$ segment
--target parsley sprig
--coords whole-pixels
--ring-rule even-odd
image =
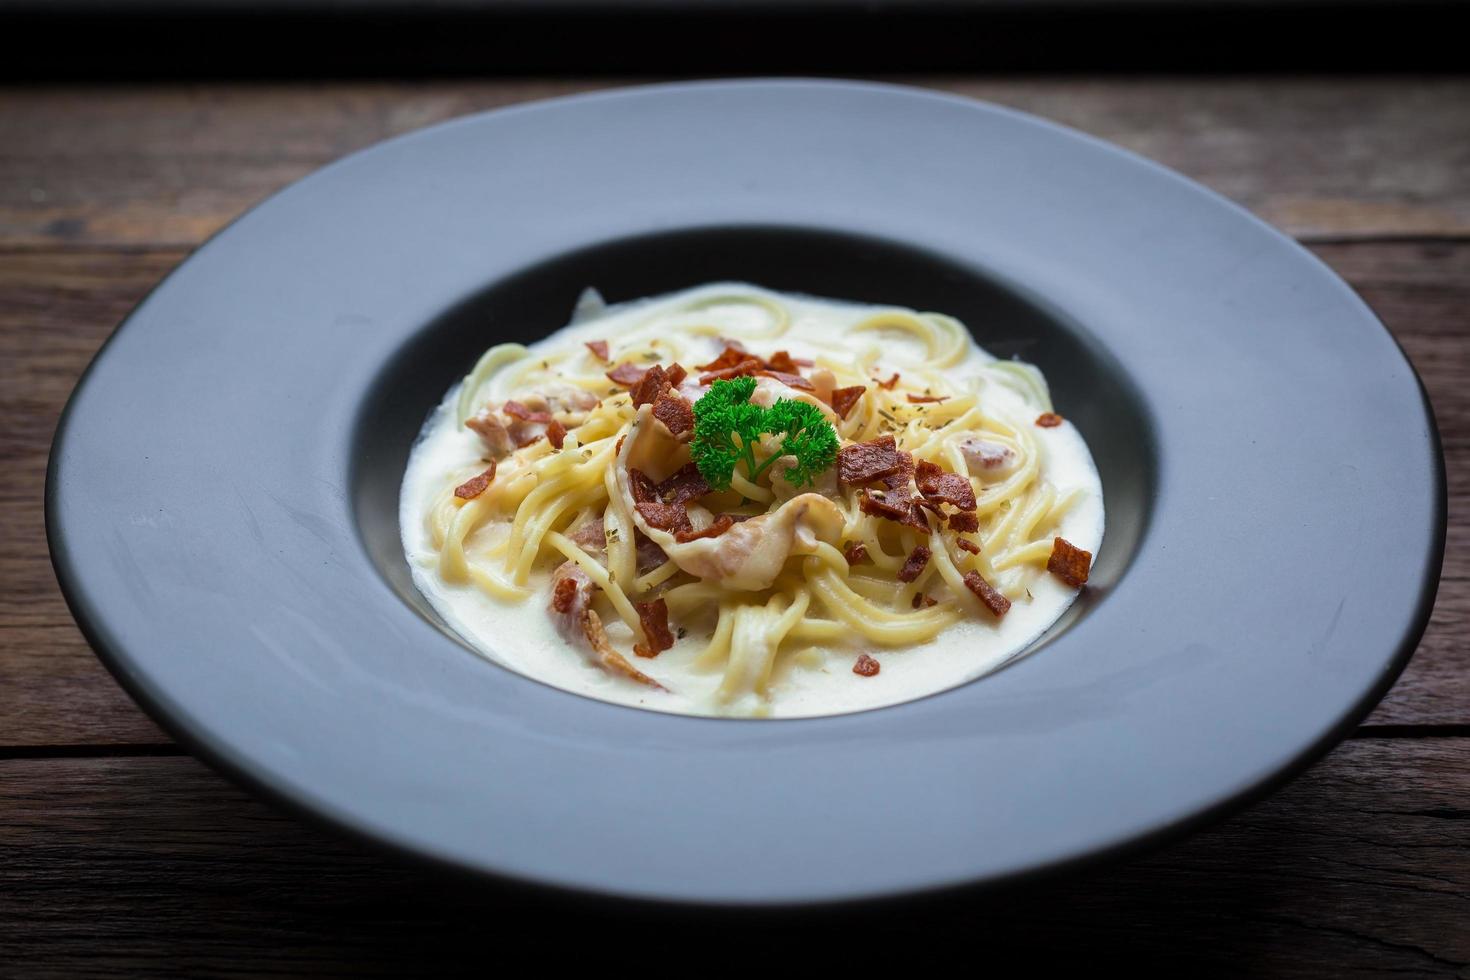
[[[714,381],[708,392],[693,405],[695,427],[690,453],[706,482],[716,490],[728,489],[737,464],[743,463],[747,478],[753,482],[780,457],[793,456],[797,462],[787,467],[784,476],[795,486],[807,485],[835,462],[839,444],[834,428],[814,404],[781,398],[767,409],[749,402],[757,384],[753,377],[740,377]],[[754,451],[763,434],[782,435],[780,446],[763,461],[758,461]]]

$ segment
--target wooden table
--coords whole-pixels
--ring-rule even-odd
[[[304,824],[247,795],[176,747],[116,686],[77,631],[56,588],[42,527],[42,478],[56,418],[80,371],[127,310],[206,236],[278,187],[358,147],[461,113],[611,84],[607,82],[505,80],[492,82],[0,90],[0,737],[0,975],[394,973],[459,963],[487,968],[538,919],[578,920],[579,945],[657,955],[662,922],[598,906],[567,910],[539,898],[436,876]],[[891,948],[926,963],[945,944],[1024,962],[1094,967],[1114,955],[1130,965],[1232,975],[1470,975],[1470,470],[1470,81],[1453,79],[981,80],[905,79],[1039,113],[1129,147],[1206,183],[1295,235],[1362,293],[1406,349],[1429,388],[1441,430],[1449,472],[1450,534],[1438,604],[1420,649],[1396,687],[1353,737],[1280,793],[1209,830],[1150,855],[999,895],[960,896],[860,915],[682,918],[679,925],[709,943],[707,958],[739,954],[756,964],[775,948],[816,942],[837,962]]]

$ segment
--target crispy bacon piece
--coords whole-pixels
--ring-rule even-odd
[[[680,543],[684,543],[705,538],[714,538],[728,531],[736,522],[732,516],[727,514],[720,514],[711,525],[699,531],[679,531],[675,533],[675,540]]]
[[[969,571],[964,577],[964,583],[990,611],[995,617],[1000,618],[1009,610],[1011,603],[1006,597],[997,591],[976,571]]]
[[[454,495],[459,498],[467,500],[473,499],[483,493],[495,476],[496,470],[496,463],[492,460],[489,467],[479,474],[455,488]]]
[[[948,503],[963,511],[974,511],[977,503],[973,489],[967,477],[945,471],[938,465],[928,461],[920,461],[916,464],[915,477],[919,492],[932,503]]]
[[[932,607],[937,604],[937,600],[924,593],[916,593],[911,603],[912,608],[916,609]]]
[[[726,346],[716,359],[706,364],[696,366],[696,370],[703,371],[717,371],[733,367],[749,360],[759,360],[735,342],[726,341]]]
[[[882,518],[925,532],[929,532],[929,526],[920,506],[910,495],[902,491],[885,492],[883,497],[876,496],[874,492],[865,490],[858,501],[861,512]]]
[[[878,661],[866,653],[859,655],[853,667],[853,672],[861,676],[868,677],[874,676],[878,674],[880,670],[880,665]]]
[[[861,385],[835,389],[831,394],[831,407],[840,418],[845,420],[849,413],[866,392],[866,387]]]
[[[659,501],[657,486],[646,474],[635,468],[629,468],[629,480],[630,488],[635,504]]]
[[[755,373],[763,376],[772,378],[792,388],[801,390],[812,391],[816,390],[812,382],[801,375],[771,370],[762,370]]]
[[[979,526],[978,516],[972,512],[961,511],[949,515],[948,522],[950,529],[960,533],[973,532],[977,531]]]
[[[699,379],[700,385],[708,385],[717,380],[727,380],[741,376],[754,375],[761,372],[761,361],[751,358],[729,367],[702,374]]]
[[[505,403],[502,410],[507,416],[527,422],[544,424],[552,421],[552,415],[545,411],[534,411],[518,401],[511,400]]]
[[[799,362],[791,357],[788,351],[780,350],[775,352],[766,361],[766,367],[771,371],[795,374],[799,373]],[[807,364],[812,363],[807,360]]]
[[[551,604],[554,611],[564,615],[572,611],[578,589],[578,582],[570,577],[557,578],[553,591]]]
[[[606,362],[610,361],[610,354],[608,342],[605,340],[596,340],[594,341],[585,342],[585,346],[601,361]]]
[[[907,583],[916,580],[927,565],[932,554],[929,548],[919,545],[912,550],[905,563],[897,575],[899,581]]]
[[[850,567],[868,560],[868,553],[866,547],[862,543],[852,542],[844,550],[843,555]]]
[[[548,426],[545,432],[546,437],[555,449],[562,450],[567,432],[567,431],[560,421],[552,420]]]
[[[635,644],[633,649],[635,654],[641,657],[650,658],[673,646],[674,637],[668,626],[668,611],[666,602],[662,597],[650,602],[638,602],[634,604],[648,644]]]
[[[655,487],[656,500],[668,504],[681,505],[704,496],[712,491],[700,472],[697,465],[691,462],[686,464]]]
[[[667,504],[656,502],[644,502],[634,504],[638,512],[650,526],[660,530],[672,532],[676,534],[680,531],[691,531],[692,527],[684,504]]]
[[[894,491],[901,491],[905,494],[909,494],[909,489],[915,473],[915,465],[911,454],[900,449],[897,453],[899,463],[897,468],[892,472],[880,478],[880,481],[887,490]]]
[[[1049,428],[1060,426],[1064,420],[1060,415],[1052,412],[1047,412],[1042,414],[1036,419],[1035,424],[1040,427]]]
[[[653,405],[653,415],[667,427],[672,435],[676,437],[693,430],[694,418],[691,406],[683,397],[670,390],[659,395]]]
[[[980,554],[982,549],[975,543],[967,539],[961,538],[956,538],[956,544],[959,548],[972,554]]]
[[[669,383],[672,387],[677,387],[682,384],[688,374],[687,370],[676,361],[666,372]]]
[[[837,461],[839,482],[852,485],[862,484],[893,473],[902,468],[903,462],[893,436],[889,435],[872,441],[846,446],[839,451]]]
[[[941,396],[917,395],[910,393],[906,395],[908,402],[916,404],[938,403],[949,399],[950,396]]]
[[[642,378],[631,388],[632,403],[636,408],[656,401],[670,386],[666,372],[660,365],[654,365],[646,371]]]
[[[875,379],[879,386],[887,390],[892,390],[896,385],[900,379],[900,374],[896,372],[886,381]]]
[[[1074,588],[1080,588],[1088,582],[1092,553],[1076,547],[1062,537],[1055,537],[1053,550],[1047,564],[1047,569]]]
[[[606,376],[618,385],[630,388],[642,380],[648,370],[630,362],[625,362],[606,372]]]
[[[524,448],[533,444],[545,437],[546,429],[540,429],[528,428],[521,432],[516,441],[517,448]]]

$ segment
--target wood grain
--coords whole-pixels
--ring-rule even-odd
[[[77,631],[57,589],[44,539],[42,488],[51,435],[64,401],[91,355],[134,303],[183,257],[182,251],[67,251],[10,254],[0,265],[0,408],[8,422],[0,442],[0,568],[0,745],[154,742],[163,737],[109,678]],[[1348,278],[1397,335],[1428,386],[1442,432],[1448,469],[1451,516],[1449,547],[1439,599],[1426,636],[1405,675],[1368,722],[1375,725],[1470,724],[1470,434],[1470,278],[1470,243],[1356,243],[1318,246],[1316,252]]]
[[[101,246],[192,246],[272,191],[342,155],[393,135],[462,114],[530,100],[611,86],[609,81],[523,79],[475,82],[43,89],[0,90],[0,247]],[[895,80],[954,92],[1035,113],[1123,145],[1204,182],[1295,235],[1313,240],[1470,235],[1470,127],[1463,122],[1470,82],[1461,78],[1415,79],[1040,79],[980,81],[956,78],[904,77]]]
[[[1043,961],[1055,969],[1094,969],[1111,958],[1126,960],[1130,975],[1247,976],[1453,976],[1470,962],[1470,864],[1463,859],[1470,836],[1470,765],[1459,739],[1350,741],[1281,793],[1210,830],[1146,858],[995,896],[966,895],[870,912],[761,916],[646,914],[613,905],[581,908],[501,888],[443,879],[278,814],[188,758],[13,760],[0,763],[0,960],[16,978],[152,975],[162,967],[182,975],[434,975],[457,964],[487,968],[502,955],[528,951],[562,963],[584,948],[609,956],[655,955],[675,948],[755,956],[763,963],[782,953],[840,963],[896,954],[936,963],[944,953],[982,950],[989,965]],[[548,921],[574,933],[566,951],[537,942]]]

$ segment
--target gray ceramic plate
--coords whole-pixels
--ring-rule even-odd
[[[135,310],[80,382],[59,430],[48,483],[48,522],[56,567],[77,620],[118,679],[168,728],[227,773],[341,827],[423,857],[519,881],[680,902],[777,903],[853,899],[1010,878],[1157,839],[1256,795],[1325,751],[1384,694],[1417,643],[1433,599],[1445,533],[1442,463],[1426,399],[1406,359],[1364,304],[1313,256],[1236,207],[1179,176],[1105,144],[1012,111],[900,88],[819,82],[746,82],[645,88],[544,103],[454,121],[362,151],[275,195],[202,247]],[[1098,456],[1110,517],[1092,588],[1036,654],[993,676],[916,702],[844,717],[763,723],[674,717],[592,702],[488,665],[434,623],[414,594],[397,544],[396,491],[411,441],[427,411],[484,346],[553,330],[588,283],[621,300],[717,278],[948,311],[969,322],[984,345],[1038,362]]]

